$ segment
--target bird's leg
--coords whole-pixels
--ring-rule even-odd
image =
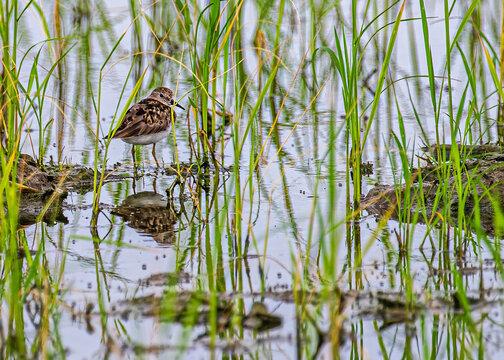
[[[173,199],[173,194],[175,186],[179,184],[179,178],[177,175],[177,177],[170,187],[167,190],[167,194],[168,198]]]
[[[131,149],[133,164],[134,168],[133,175],[133,185],[132,183],[133,189],[133,193],[136,194],[136,183],[137,171],[135,155],[135,147],[136,146],[132,145],[132,151]]]
[[[159,164],[157,158],[156,159],[155,148],[156,144],[154,142],[152,150],[152,154],[155,160],[157,167],[159,167]]]
[[[132,151],[131,149],[133,164],[136,169],[135,149],[135,145],[132,145]]]

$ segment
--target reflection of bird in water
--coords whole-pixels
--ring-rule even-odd
[[[175,225],[177,222],[177,218],[166,198],[159,194],[149,191],[144,191],[130,196],[125,199],[122,204],[113,209],[110,213],[120,216],[131,227],[138,231],[151,235],[155,241],[161,244],[173,244],[176,238]]]

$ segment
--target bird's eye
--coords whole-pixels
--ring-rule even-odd
[[[164,95],[162,94],[159,95],[161,96],[159,97],[164,98]]]

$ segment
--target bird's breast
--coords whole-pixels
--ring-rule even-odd
[[[164,139],[169,135],[170,131],[170,130],[167,129],[156,133],[137,136],[133,136],[125,138],[121,138],[124,142],[135,145],[146,145],[156,143]]]

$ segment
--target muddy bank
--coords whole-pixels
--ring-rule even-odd
[[[71,166],[67,165],[39,167],[34,159],[30,155],[22,154],[19,159],[17,169],[16,182],[20,192],[20,203],[18,217],[20,226],[27,226],[42,221],[52,225],[58,222],[63,223],[68,223],[68,219],[63,215],[63,210],[72,208],[65,200],[69,192],[84,194],[93,191],[94,177],[94,168],[77,165]],[[175,226],[179,213],[185,210],[183,204],[179,205],[180,210],[177,210],[172,200],[168,201],[170,194],[163,196],[154,192],[142,192],[130,196],[119,206],[115,207],[110,211],[114,214],[118,215],[130,226],[141,232],[151,235],[158,243],[168,245],[174,242],[175,236]],[[113,170],[106,170],[104,183],[119,182],[129,179],[136,180],[146,176],[154,178],[154,184],[158,176],[177,176],[176,165],[169,166],[151,171],[145,171],[132,173],[131,168],[118,163]],[[180,163],[180,174],[184,177],[191,177],[201,186],[205,189],[209,188],[210,178],[202,169],[206,169],[210,172],[218,171],[227,172],[225,168],[215,169],[206,162],[201,165]],[[97,178],[102,176],[98,171]]]
[[[68,223],[68,219],[63,215],[64,201],[68,195],[68,191],[87,192],[92,189],[94,174],[93,169],[80,166],[64,166],[58,167],[54,166],[41,168],[38,167],[34,159],[30,155],[22,154],[19,159],[17,170],[16,181],[20,189],[20,200],[18,217],[18,221],[21,226],[29,225],[41,220],[51,225],[57,222]]]
[[[467,220],[473,222],[475,218],[475,214],[479,212],[479,220],[477,224],[473,224],[474,229],[480,228],[490,234],[494,234],[494,207],[498,205],[504,209],[504,154],[500,153],[500,147],[482,144],[471,149],[463,147],[461,151],[467,151],[463,160],[460,164],[462,174],[459,181],[451,172],[447,177],[441,185],[443,163],[431,163],[413,172],[413,183],[409,185],[403,185],[399,190],[392,185],[377,185],[368,192],[363,201],[364,207],[369,213],[380,217],[388,215],[397,220],[400,211],[410,212],[410,216],[419,211],[419,221],[431,218],[434,214],[445,206],[449,205],[454,223],[457,224],[457,213],[462,206]],[[449,159],[451,147],[447,146],[443,151],[437,151],[436,147],[432,153],[434,161],[440,155]],[[406,210],[404,200],[409,191],[410,207]],[[463,190],[463,196],[459,197],[456,186],[460,186]],[[437,190],[447,188],[446,195]],[[450,171],[453,171],[453,166],[449,166]]]
[[[33,224],[41,220],[51,225],[57,222],[64,223],[68,223],[68,219],[64,216],[63,211],[65,207],[65,199],[70,191],[83,194],[93,190],[94,170],[91,168],[77,165],[73,166],[64,165],[60,166],[50,166],[38,167],[36,162],[30,155],[22,154],[19,159],[17,168],[16,181],[20,191],[20,200],[18,213],[19,223],[20,226],[25,226]],[[124,179],[124,176],[109,176],[108,181],[116,181]],[[100,172],[97,177],[101,177]]]

